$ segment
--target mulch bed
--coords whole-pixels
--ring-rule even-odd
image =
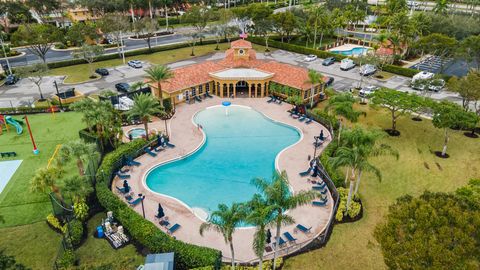
[[[468,137],[469,138],[478,138],[480,137],[476,134],[471,132],[464,132],[464,136]]]
[[[443,156],[441,151],[435,151],[434,153],[437,157],[446,159],[450,157],[447,153],[444,155]]]
[[[384,131],[389,134],[389,135],[394,137],[399,136],[400,136],[400,131],[396,130],[389,129],[385,129]]]
[[[411,120],[416,121],[418,122],[424,120],[420,117],[414,117],[412,118],[411,119]]]

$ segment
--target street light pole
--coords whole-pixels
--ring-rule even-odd
[[[58,85],[55,79],[54,81],[54,85],[56,89],[57,97],[58,95],[61,111],[65,110],[63,108],[63,106],[60,95],[59,94]]]
[[[7,57],[4,45],[3,39],[4,38],[0,37],[0,41],[2,48],[4,56],[8,69],[10,76],[12,73],[12,72],[9,62],[8,57]]]
[[[143,218],[145,218],[144,202],[145,196],[145,194],[144,196],[141,192],[139,195],[138,193],[139,198],[141,198],[141,202],[142,208]]]

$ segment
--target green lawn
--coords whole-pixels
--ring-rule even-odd
[[[73,112],[67,113],[57,113],[53,116],[50,114],[41,114],[31,115],[28,117],[37,146],[40,151],[39,155],[32,154],[32,146],[26,126],[24,126],[24,132],[18,136],[12,127],[9,132],[4,132],[0,137],[0,152],[9,151],[14,151],[18,154],[16,158],[2,158],[0,161],[10,159],[21,159],[23,162],[0,195],[0,214],[5,218],[5,223],[0,223],[0,228],[28,224],[44,220],[46,216],[51,210],[50,202],[46,194],[33,193],[29,191],[29,183],[38,168],[47,166],[48,160],[54,152],[57,145],[62,144],[71,140],[78,139],[78,132],[84,125],[81,121],[81,115]],[[67,172],[75,172],[76,168],[72,163],[66,167]],[[12,118],[20,120],[22,116],[15,116]]]
[[[364,207],[364,217],[359,221],[354,223],[338,225],[334,227],[333,233],[326,247],[307,253],[286,260],[285,269],[386,269],[379,246],[373,236],[373,231],[376,225],[382,221],[390,205],[400,196],[407,194],[418,196],[426,190],[450,192],[461,186],[465,185],[471,178],[480,177],[480,139],[471,139],[464,136],[462,132],[452,131],[448,153],[452,156],[448,159],[437,158],[431,151],[441,150],[443,141],[443,132],[433,127],[431,121],[414,122],[407,115],[398,121],[398,129],[403,133],[398,137],[387,137],[382,141],[396,148],[400,153],[400,160],[388,157],[374,159],[373,163],[382,171],[383,177],[382,182],[377,181],[372,175],[366,174],[362,179],[360,191]],[[390,121],[389,114],[384,110],[375,111],[367,106],[357,106],[367,112],[367,117],[360,120],[360,125],[385,129],[390,127]]]
[[[220,50],[215,50],[216,46],[215,44],[199,46],[195,46],[195,56],[190,56],[191,52],[191,48],[190,47],[164,51],[151,54],[145,54],[126,58],[126,61],[135,60],[147,61],[153,64],[166,64],[179,61],[186,60],[196,57],[218,52],[223,52],[231,46],[227,43],[221,43],[219,46]],[[62,76],[65,75],[67,76],[65,83],[76,83],[90,80],[89,79],[89,68],[88,64],[77,65],[53,69],[50,71],[50,75]],[[112,67],[122,65],[123,63],[121,59],[114,59],[92,63],[93,69],[101,67]],[[258,52],[264,52],[264,47],[259,45],[253,44],[254,49]]]
[[[135,247],[131,244],[118,250],[114,250],[107,241],[108,240],[94,238],[93,235],[95,228],[101,224],[101,220],[106,217],[106,213],[100,213],[92,217],[88,222],[88,238],[76,252],[76,254],[80,262],[80,267],[87,267],[83,269],[89,269],[103,265],[108,265],[112,269],[124,270],[131,269],[136,269],[137,266],[144,263],[144,257],[137,253]]]

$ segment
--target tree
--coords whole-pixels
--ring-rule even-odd
[[[60,8],[61,3],[57,0],[28,0],[24,3],[29,7],[36,11],[36,13],[40,15],[43,18],[48,17],[49,14],[55,11]]]
[[[274,259],[273,268],[275,268],[280,235],[282,225],[285,225],[294,223],[294,219],[286,213],[287,211],[306,204],[312,200],[320,196],[320,193],[311,190],[307,191],[303,190],[296,192],[293,195],[290,191],[287,175],[285,171],[279,172],[275,171],[271,181],[260,178],[253,179],[252,182],[257,188],[267,203],[274,213],[275,217],[274,221],[276,228],[276,242],[274,248]]]
[[[26,77],[33,83],[37,86],[40,95],[40,99],[41,101],[45,100],[41,87],[41,84],[44,77],[47,76],[48,70],[48,68],[46,64],[40,63],[38,63],[33,65],[17,68],[17,74],[21,77]]]
[[[189,44],[192,49],[191,52],[190,56],[195,56],[194,49],[198,41],[202,42],[201,41],[204,36],[202,32],[193,32],[188,34],[187,35]]]
[[[59,165],[63,166],[69,162],[73,159],[76,159],[76,162],[80,177],[83,176],[85,172],[84,165],[88,160],[90,158],[98,158],[98,153],[97,153],[95,144],[90,143],[86,143],[81,140],[75,140],[61,146],[58,153],[56,160]]]
[[[37,56],[46,64],[46,54],[51,48],[54,43],[61,41],[62,37],[61,31],[56,27],[52,25],[48,24],[23,24],[25,25],[20,25],[17,31],[11,36],[12,43],[18,46],[26,46],[29,51]]]
[[[434,12],[438,14],[446,14],[449,8],[449,0],[436,0],[435,3],[436,1],[435,7],[433,9]]]
[[[60,198],[62,198],[58,184],[58,181],[64,173],[59,167],[51,166],[53,167],[46,167],[38,169],[33,177],[30,182],[30,190],[33,192],[37,192],[46,193],[49,191],[55,193]]]
[[[92,183],[89,182],[87,177],[75,175],[65,179],[63,184],[62,191],[66,194],[73,198],[74,206],[73,204],[74,213],[75,217],[83,222],[88,216],[88,212],[89,208],[86,203],[86,199],[93,191]]]
[[[465,111],[467,111],[470,109],[470,105],[473,101],[475,110],[476,111],[478,110],[477,105],[478,100],[480,100],[480,71],[472,69],[468,72],[467,76],[459,78],[454,76],[448,80],[447,87],[450,91],[458,93],[462,98],[462,105]]]
[[[233,203],[230,208],[224,204],[218,204],[218,210],[212,212],[209,217],[207,222],[202,223],[199,231],[202,236],[206,230],[214,230],[222,234],[226,243],[229,244],[232,258],[232,269],[235,269],[235,256],[233,244],[233,233],[235,232],[236,228],[245,218],[244,205],[237,203]]]
[[[154,114],[159,113],[161,110],[157,100],[149,94],[142,93],[135,96],[134,101],[133,107],[131,109],[127,114],[129,119],[134,118],[140,118],[144,126],[146,133],[146,138],[148,141],[149,137],[148,128],[148,124]]]
[[[458,189],[457,189],[455,193],[458,198],[463,202],[471,209],[473,209],[480,210],[480,179],[471,179],[467,185]]]
[[[255,24],[254,29],[254,33],[264,38],[265,42],[265,47],[266,47],[265,51],[268,52],[269,50],[268,45],[269,35],[270,33],[273,29],[273,23],[269,16],[265,18],[261,19],[259,19]]]
[[[380,106],[390,111],[392,123],[391,129],[386,131],[393,136],[397,136],[401,133],[397,129],[397,119],[402,115],[406,113],[410,108],[410,96],[408,93],[386,88],[381,88],[373,93],[371,96],[371,102],[375,105]]]
[[[419,52],[423,55],[425,53],[429,53],[438,56],[442,58],[446,57],[453,56],[457,48],[458,43],[456,39],[442,34],[437,33],[433,33],[427,36],[421,37],[417,40],[413,46],[415,50]],[[442,63],[441,69],[443,69],[443,65]]]
[[[150,53],[151,51],[151,40],[156,34],[159,28],[158,21],[155,19],[147,18],[149,17],[145,17],[139,20],[138,20],[133,23],[133,27],[136,33],[141,35],[141,39],[142,37],[147,43]]]
[[[196,30],[197,33],[201,33],[204,32],[208,22],[211,20],[214,14],[211,10],[204,6],[193,6],[188,12],[184,14],[182,18],[183,18],[184,22],[191,24]]]
[[[285,11],[287,12],[282,12],[276,13],[271,16],[273,21],[274,30],[279,34],[281,38],[281,42],[284,42],[284,38],[286,35],[288,42],[290,39],[290,34],[295,30],[296,24],[296,19],[293,13],[289,11]]]
[[[28,7],[20,1],[2,1],[0,4],[0,12],[2,24],[5,32],[9,34],[11,29],[10,24],[20,24],[29,23],[33,19]]]
[[[361,114],[366,115],[366,113],[358,111],[353,109],[353,104],[354,106],[356,100],[351,93],[345,93],[343,94],[335,95],[329,99],[328,105],[324,108],[327,113],[332,112],[336,115],[344,118],[352,122],[357,122]],[[338,134],[338,141],[340,141],[342,125],[340,123]],[[318,109],[313,109],[316,110]]]
[[[427,191],[417,199],[409,195],[398,198],[395,204],[390,206],[386,220],[377,226],[374,233],[375,238],[380,244],[385,263],[389,269],[476,269],[480,263],[478,255],[480,251],[479,233],[478,229],[480,225],[480,211],[476,209],[469,209],[462,200],[452,194],[442,193],[433,193]]]
[[[261,195],[255,194],[251,200],[247,204],[247,213],[249,213],[246,218],[246,221],[250,224],[254,225],[256,228],[252,245],[253,249],[255,253],[259,258],[259,270],[263,269],[262,265],[264,252],[265,252],[265,245],[267,240],[266,229],[272,222],[274,219],[273,210]]]
[[[105,35],[112,40],[117,44],[117,51],[120,56],[122,51],[120,51],[122,40],[122,33],[129,30],[130,23],[126,17],[116,14],[107,14],[100,19],[97,23],[98,26]]]
[[[308,80],[305,82],[311,84],[310,103],[310,108],[313,108],[313,103],[314,89],[318,84],[322,84],[320,87],[322,87],[322,92],[323,94],[323,75],[312,69],[309,69],[308,72]]]
[[[473,35],[466,38],[460,42],[457,53],[466,60],[476,64],[476,70],[480,69],[480,35],[474,36],[476,35]]]
[[[163,100],[163,94],[161,86],[161,83],[173,77],[173,74],[169,67],[161,65],[157,65],[149,68],[150,69],[145,70],[147,74],[146,78],[149,82],[150,83],[156,83],[157,86],[155,90],[158,92],[154,95],[159,99],[160,105],[160,107],[164,107]]]
[[[85,23],[81,22],[83,23],[74,23],[68,30],[66,34],[66,40],[70,42],[75,46],[79,47],[81,46],[88,40],[91,42],[98,38],[99,36],[96,29],[96,26],[92,23],[87,22]]]
[[[216,24],[216,25],[211,26],[209,31],[215,38],[216,42],[216,46],[215,50],[219,50],[219,44],[221,40],[224,36],[225,28],[228,26],[220,24]]]
[[[447,101],[443,101],[436,104],[433,108],[433,113],[432,122],[435,127],[440,129],[444,129],[444,142],[443,149],[441,153],[441,157],[447,157],[447,147],[449,140],[449,129],[454,128],[460,128],[464,127],[471,126],[471,123],[475,121],[475,117],[474,119],[469,112],[465,112],[462,107],[452,102]]]
[[[386,3],[386,5],[387,13],[391,15],[396,14],[396,13],[405,11],[408,9],[406,0],[387,0]]]
[[[96,78],[97,76],[94,71],[92,64],[98,57],[104,54],[104,49],[102,46],[98,45],[93,45],[83,44],[81,48],[72,53],[73,57],[78,59],[82,59],[86,61],[88,64],[90,74],[90,78]]]

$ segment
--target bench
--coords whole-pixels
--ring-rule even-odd
[[[8,157],[12,156],[15,157],[17,156],[16,152],[0,152],[0,156],[3,157]]]

